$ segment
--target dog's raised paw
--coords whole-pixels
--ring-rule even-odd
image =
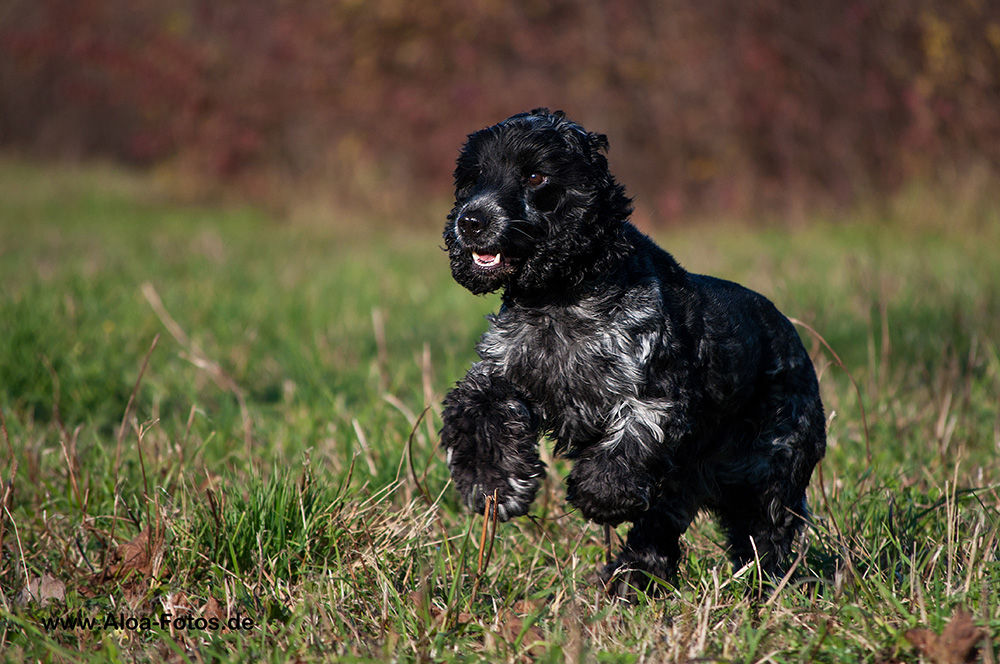
[[[489,482],[475,482],[463,497],[467,506],[476,513],[485,514],[486,504],[486,497],[495,497],[496,503],[496,516],[499,521],[504,522],[527,513],[540,486],[541,473],[536,477],[523,479],[511,477],[505,478],[494,478]]]

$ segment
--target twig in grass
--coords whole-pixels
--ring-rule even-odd
[[[484,495],[485,502],[484,513],[477,564],[477,575],[482,573],[483,565],[483,560],[489,523],[490,521],[489,516],[493,507],[493,495]]]
[[[878,304],[879,310],[881,333],[880,345],[881,343],[878,376],[878,383],[880,391],[888,379],[889,365],[889,361],[891,354],[891,341],[888,317],[888,305],[884,296],[880,296]]]
[[[379,391],[383,393],[387,391],[389,382],[387,366],[388,366],[388,355],[386,339],[385,326],[383,313],[380,308],[374,307],[371,313],[377,353],[376,358],[379,381]]]
[[[867,419],[859,387],[852,374],[848,369],[837,353],[821,334],[808,324],[795,318],[789,318],[790,322],[805,329],[813,335],[831,354],[839,367],[844,370],[855,392],[860,412],[862,422],[866,452],[867,469],[870,469],[872,464],[872,457]]]
[[[762,582],[763,584],[763,578],[758,549],[754,538],[752,535],[750,539],[751,546],[754,553],[754,560],[756,573],[757,587],[757,594],[756,601],[759,602],[762,597],[763,591]]]
[[[482,575],[485,570],[488,566],[492,553],[496,530],[497,520],[497,490],[494,490],[493,494],[485,496],[486,504],[484,512],[484,522],[481,536],[480,549],[477,564],[477,575]],[[484,557],[487,533],[492,522],[492,532],[489,543],[489,548]]]
[[[133,524],[137,531],[142,531],[142,521],[133,511],[132,507],[127,502],[123,501],[127,515],[127,520]],[[118,519],[117,515],[115,518]]]
[[[409,407],[393,394],[386,393],[382,395],[383,400],[390,404],[400,412],[413,427],[417,422],[417,417]]]
[[[145,356],[122,417],[122,421],[119,428],[117,439],[115,462],[115,466],[116,478],[120,469],[120,461],[122,445],[125,433],[126,425],[138,390],[152,354],[158,342],[160,336],[158,332],[154,337],[150,347]]]
[[[140,425],[137,434],[137,441],[136,446],[138,454],[143,481],[143,500],[146,513],[145,523],[147,528],[151,525],[149,490],[148,480],[145,467],[142,446],[144,435],[148,429],[145,425]],[[152,558],[152,539],[147,541],[147,554]],[[157,510],[157,521],[156,532],[160,532],[159,515],[159,510]]]
[[[248,459],[253,459],[252,448],[252,434],[253,424],[243,392],[235,380],[225,372],[219,364],[213,361],[193,342],[165,308],[154,286],[149,282],[144,282],[141,287],[143,294],[163,324],[174,338],[186,351],[180,355],[198,368],[207,371],[221,389],[227,390],[233,393],[240,407],[243,428],[245,447]]]
[[[406,450],[410,447],[413,438],[416,434],[418,429],[419,421],[416,415],[399,399],[394,395],[387,393],[382,395],[383,400],[390,404],[400,412],[411,426],[411,430],[407,444],[397,466],[396,481],[399,482],[403,469],[403,465],[407,458]],[[406,499],[411,499],[410,486],[407,484],[404,486],[407,492]]]
[[[406,444],[406,454],[408,462],[408,468],[411,476],[421,496],[429,507],[433,505],[430,495],[422,484],[421,479],[417,477],[413,461],[412,446],[413,439],[421,420],[425,417],[430,408],[428,405],[419,415],[413,425]]]
[[[116,485],[120,475],[120,469],[121,451],[127,422],[139,388],[150,359],[159,339],[158,332],[154,337],[150,347],[145,356],[122,417],[122,421],[118,431],[115,458],[115,475]],[[144,479],[144,497],[148,498],[148,488],[142,456],[141,437],[137,445]],[[115,512],[110,535],[110,539],[113,543],[117,522],[117,500],[114,500]],[[105,570],[107,549],[101,561],[101,568]],[[149,520],[147,515],[147,528],[149,525]],[[148,499],[147,501],[147,514],[148,512]]]
[[[60,444],[67,467],[67,472],[73,492],[76,497],[78,506],[82,511],[86,510],[77,480],[78,468],[76,461],[76,442],[80,430],[79,426],[71,437],[62,418],[60,410],[61,394],[59,376],[51,362],[47,356],[42,355],[41,359],[52,379],[53,397],[52,416],[60,432]]]
[[[357,418],[352,418],[352,426],[354,430],[360,446],[364,454],[364,458],[366,462],[369,471],[372,477],[377,477],[377,467],[372,457],[370,448],[366,437]]]
[[[488,566],[491,557],[496,533],[497,521],[497,489],[491,494],[485,494],[485,503],[484,514],[477,565],[477,570],[469,601],[469,608],[470,612],[477,595],[481,580]],[[489,545],[487,550],[487,535],[490,531]]]
[[[351,480],[352,480],[355,467],[356,456],[352,456],[351,462],[349,466],[348,471],[338,490],[338,496],[342,496],[350,486]]]
[[[24,575],[24,581],[27,587],[29,579],[29,574],[26,562],[26,559],[16,523],[6,504],[6,494],[5,499],[0,505],[4,513],[10,521],[15,537],[20,555],[21,563]]]
[[[78,535],[74,537],[74,542],[79,553],[92,574],[96,574],[97,572],[91,564],[88,558],[80,540],[80,538]]]
[[[76,442],[82,427],[78,426],[70,437],[65,428],[61,427],[60,445],[63,456],[66,463],[71,485],[77,500],[78,507],[86,513],[86,506],[76,477],[78,472],[78,467],[76,461]],[[69,447],[65,444],[68,439]]]
[[[612,555],[611,528],[609,524],[605,524],[604,529],[605,560],[609,566],[612,562]]]
[[[184,461],[184,453],[188,445],[190,438],[190,434],[197,408],[196,404],[192,404],[186,425],[183,443],[179,448],[180,460],[179,466],[182,468],[185,466]]]
[[[208,500],[211,514],[216,526],[214,535],[213,552],[218,552],[219,538],[223,530],[220,506],[210,485],[205,490],[206,496]]]
[[[412,444],[421,421],[430,409],[429,405],[412,421],[411,430],[405,448],[405,456],[408,463],[408,470],[421,496],[429,508],[433,508],[436,501],[432,499],[421,481],[426,478],[429,465],[425,468],[422,478],[418,478],[415,469],[412,452]],[[441,517],[440,513],[436,513],[435,517],[441,532],[445,547],[451,558],[451,550],[448,542],[447,529]],[[403,404],[397,400],[398,405],[394,404],[406,416],[407,410]],[[403,461],[402,457],[395,477],[398,483]],[[447,483],[441,493],[447,488]],[[385,395],[387,400],[390,395]]]
[[[488,566],[492,556],[493,547],[495,539],[498,522],[497,503],[498,501],[497,490],[494,490],[492,504],[492,508],[489,514],[490,520],[492,522],[491,529],[491,534],[489,546],[483,565],[483,573]]]

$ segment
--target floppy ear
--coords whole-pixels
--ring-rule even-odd
[[[609,149],[609,142],[606,135],[594,132],[587,132],[591,153],[592,157],[598,153],[606,153]]]
[[[608,164],[605,155],[609,149],[609,142],[606,135],[594,132],[585,132],[587,140],[586,140],[589,156],[592,164],[603,171],[608,171]]]
[[[563,111],[557,111],[549,116],[554,119],[554,126],[566,140],[576,147],[578,152],[587,156],[592,166],[601,171],[607,171],[608,165],[604,154],[609,150],[609,143],[606,135],[594,132],[589,132],[579,125],[567,119]]]
[[[587,131],[577,124],[568,121],[563,124],[568,128],[563,131],[564,135],[577,146],[580,153],[586,155],[592,169],[603,178],[608,186],[613,186],[613,178],[610,173],[607,159],[605,155],[609,148],[609,142],[606,135],[599,133]]]
[[[609,219],[624,220],[632,213],[631,199],[626,196],[624,189],[611,174],[606,154],[609,149],[609,141],[605,134],[594,132],[588,132],[578,125],[567,121],[565,124],[572,126],[572,138],[581,149],[581,153],[587,155],[592,170],[599,180],[600,198],[604,207],[604,216]]]

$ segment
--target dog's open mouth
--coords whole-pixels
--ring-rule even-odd
[[[509,265],[509,260],[504,257],[501,253],[491,253],[487,252],[481,253],[472,250],[472,256],[474,264],[478,267],[484,269],[491,269],[498,268],[504,265]]]

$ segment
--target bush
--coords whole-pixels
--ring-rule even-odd
[[[911,177],[932,178],[948,167],[1000,166],[1000,11],[998,3],[936,0],[856,0],[837,3],[719,0],[625,0],[609,3],[440,0],[437,4],[381,0],[329,4],[318,0],[206,3],[188,0],[12,0],[0,31],[0,144],[57,156],[109,155],[141,165],[168,163],[194,177],[257,186],[277,175],[282,181],[320,179],[341,192],[364,191],[389,178],[406,190],[447,193],[454,156],[466,133],[538,104],[563,109],[588,127],[610,134],[612,166],[630,189],[665,218],[705,207],[728,210],[850,202],[873,191],[893,190]]]

